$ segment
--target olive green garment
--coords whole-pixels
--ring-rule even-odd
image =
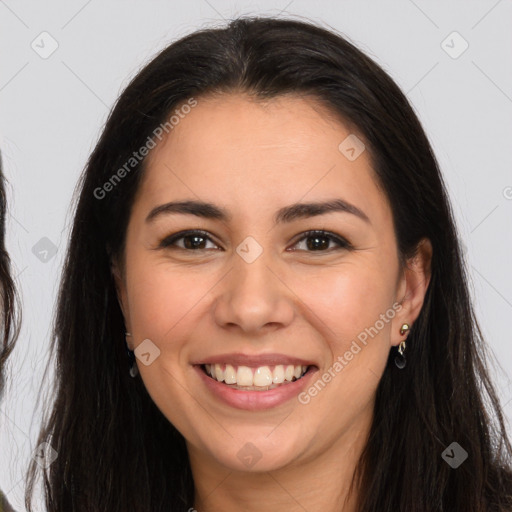
[[[14,511],[7,501],[7,500],[2,492],[0,490],[0,512],[14,512]]]

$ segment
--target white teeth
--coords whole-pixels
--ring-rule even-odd
[[[271,386],[273,379],[272,373],[267,365],[264,367],[258,367],[254,373],[254,381],[253,386]]]
[[[226,369],[224,373],[224,380],[226,384],[236,384],[237,380],[237,373],[235,369],[232,365],[226,364]]]
[[[273,388],[286,382],[291,382],[300,378],[307,371],[308,367],[300,365],[277,365],[273,367],[263,366],[256,368],[252,368],[245,366],[234,366],[230,364],[205,364],[206,373],[216,380],[220,382],[237,386],[248,387]]]
[[[253,375],[252,371],[249,367],[243,366],[239,366],[237,372],[237,385],[244,386],[250,386],[254,385],[253,380]]]
[[[283,383],[285,379],[284,366],[282,365],[278,365],[274,368],[273,377],[273,383]]]
[[[216,380],[217,379],[220,382],[224,381],[224,373],[222,369],[220,364],[215,364],[215,370],[214,368]]]

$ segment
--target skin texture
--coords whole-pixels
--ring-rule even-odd
[[[149,155],[148,167],[134,203],[127,232],[124,268],[114,262],[113,270],[132,350],[148,337],[161,352],[149,367],[137,362],[141,377],[155,404],[186,438],[196,489],[194,507],[201,512],[216,510],[322,510],[326,512],[354,510],[354,496],[346,500],[348,486],[371,424],[375,392],[391,347],[407,337],[399,333],[402,323],[413,324],[420,311],[429,280],[431,245],[426,240],[406,268],[400,269],[390,206],[375,180],[367,150],[351,162],[337,148],[352,131],[331,116],[314,99],[288,96],[258,103],[242,93],[198,98],[198,104]],[[265,411],[245,411],[229,407],[208,392],[190,362],[222,353],[240,352],[254,354],[277,352],[314,361],[322,375],[347,351],[358,335],[402,300],[402,307],[323,390],[305,406],[294,399]],[[310,202],[341,198],[365,212],[369,223],[347,212],[334,212],[274,226],[272,217],[279,208],[298,202]],[[233,216],[229,223],[180,214],[161,215],[149,224],[144,219],[153,208],[172,200],[200,200],[222,206]],[[184,239],[176,240],[175,247],[159,248],[160,242],[168,236],[188,228],[208,231],[210,239],[203,239],[203,250],[183,249]],[[354,249],[339,248],[336,241],[322,238],[319,250],[301,234],[314,228],[328,231],[348,240]],[[250,265],[235,250],[247,236],[252,236],[264,250]],[[252,442],[263,456],[253,467],[247,468],[236,455],[246,442]]]

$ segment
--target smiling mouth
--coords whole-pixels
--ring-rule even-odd
[[[291,383],[301,379],[307,373],[316,369],[313,365],[308,366],[298,365],[280,365],[253,367],[243,366],[238,366],[227,364],[201,364],[200,367],[208,377],[233,389],[249,391],[268,391]]]

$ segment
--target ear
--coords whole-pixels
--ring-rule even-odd
[[[407,260],[399,278],[396,300],[401,306],[394,318],[392,322],[391,344],[395,346],[406,338],[406,334],[400,334],[400,330],[403,324],[407,324],[411,327],[417,318],[421,310],[431,277],[432,246],[429,239],[425,238],[419,242],[414,256]]]
[[[129,312],[126,288],[125,280],[123,274],[117,261],[112,259],[111,264],[111,272],[114,279],[118,301],[122,312],[123,313],[126,330],[127,332],[131,332],[131,325],[129,317]],[[130,350],[133,350],[132,343],[132,337],[127,337],[127,343]]]

